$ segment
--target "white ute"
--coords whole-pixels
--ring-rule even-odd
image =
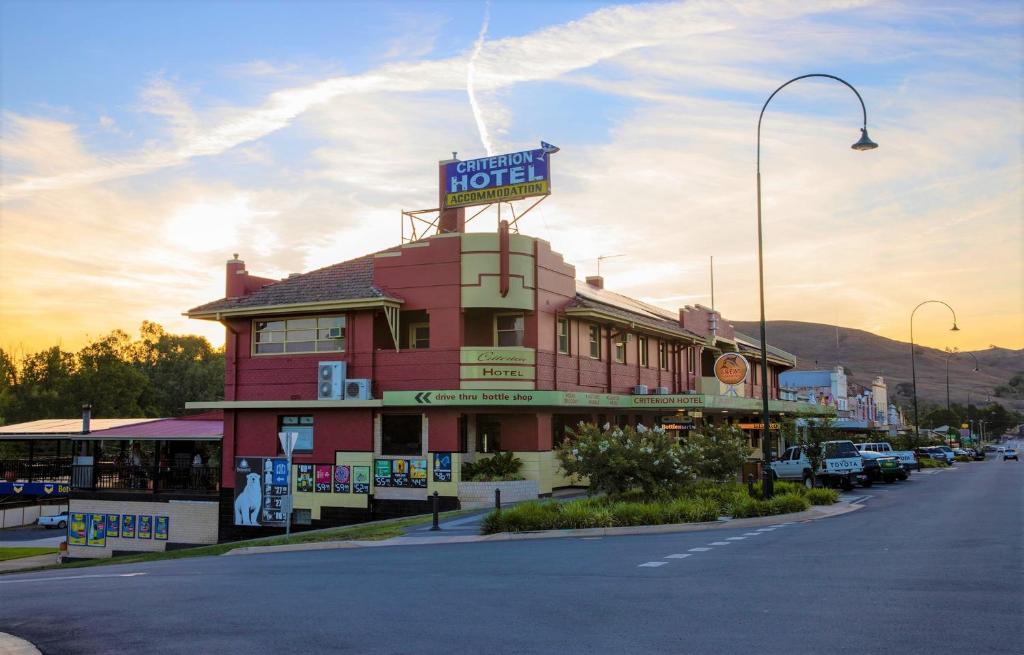
[[[871,442],[855,444],[859,452],[873,452],[885,455],[894,456],[898,458],[904,470],[908,472],[912,470],[920,470],[920,465],[914,452],[912,451],[895,451],[888,442]]]
[[[852,489],[857,482],[864,484],[866,480],[862,457],[852,441],[830,441],[824,443],[825,453],[824,467],[818,470],[814,476],[825,486],[837,486],[847,490]],[[771,468],[776,479],[801,482],[809,488],[813,483],[810,462],[802,447],[796,446],[786,449],[778,460],[771,462]]]

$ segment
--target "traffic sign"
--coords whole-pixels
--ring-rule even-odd
[[[300,433],[292,431],[293,432],[281,432],[278,434],[282,449],[285,455],[290,458],[294,449],[296,443]]]

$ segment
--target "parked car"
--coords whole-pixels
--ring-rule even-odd
[[[970,454],[966,449],[960,448],[954,448],[953,451],[956,456],[970,456]]]
[[[864,472],[870,483],[882,481],[889,485],[897,480],[906,480],[910,474],[904,469],[899,459],[894,456],[868,451],[862,451],[861,454],[864,460]]]
[[[976,461],[984,461],[986,457],[984,449],[976,449],[971,457]]]
[[[952,464],[955,460],[956,454],[953,449],[948,446],[944,445],[936,446],[936,448],[947,454],[947,459],[948,463]]]
[[[874,452],[897,457],[905,470],[909,471],[913,469],[920,470],[920,464],[917,459],[916,454],[912,451],[895,451],[888,442],[869,442],[856,444],[857,448],[861,453],[868,452]]]
[[[1012,459],[1019,462],[1018,455],[1016,450],[1012,448],[1007,448],[1003,453],[1003,461],[1007,460]]]
[[[48,529],[54,527],[65,529],[68,524],[68,512],[64,512],[59,514],[51,516],[41,516],[37,521],[37,525],[44,527]]]
[[[991,444],[989,444],[984,446],[983,450],[986,452],[995,452],[998,450],[997,447]]]
[[[858,483],[869,487],[871,483],[864,474],[864,459],[850,440],[824,442],[825,458],[823,467],[811,475],[811,464],[804,449],[799,446],[789,447],[779,459],[771,463],[771,468],[776,479],[802,482],[806,486],[810,487],[817,478],[824,486],[839,487],[845,490],[851,489]]]
[[[936,447],[932,447],[920,447],[916,449],[917,457],[931,459],[946,463],[950,463],[952,459],[948,457],[946,453]]]

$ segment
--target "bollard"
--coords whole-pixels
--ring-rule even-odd
[[[432,497],[432,504],[433,520],[431,530],[434,531],[440,530],[439,523],[439,492],[434,490]]]
[[[501,493],[500,488],[495,488],[495,509],[500,512],[501,509]]]
[[[751,498],[755,496],[754,485],[754,478],[753,474],[748,474],[747,479],[748,494]]]

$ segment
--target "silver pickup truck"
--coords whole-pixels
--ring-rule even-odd
[[[775,461],[770,465],[776,479],[801,482],[808,487],[812,486],[814,478],[827,487],[839,487],[845,490],[852,489],[857,482],[867,487],[872,483],[865,476],[862,456],[851,441],[830,441],[824,443],[825,458],[823,467],[815,472],[813,479],[811,475],[811,464],[803,448],[799,446],[790,447]]]
[[[912,451],[895,451],[888,442],[870,442],[855,444],[859,452],[873,452],[896,457],[899,459],[904,471],[920,470],[920,465],[914,452]]]

